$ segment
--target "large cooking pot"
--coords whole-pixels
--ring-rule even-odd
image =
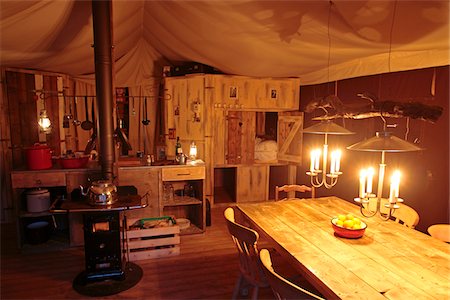
[[[41,188],[37,189],[32,189],[28,191],[27,191],[26,195],[27,203],[27,208],[28,212],[41,212],[48,211],[50,207],[50,194],[49,190],[45,189],[39,189]]]
[[[114,203],[118,200],[117,188],[114,184],[109,181],[105,180],[98,181],[94,181],[90,187],[85,191],[84,190],[83,186],[80,185],[81,192],[83,196],[88,196],[88,200],[89,204],[94,205],[110,205]]]
[[[48,169],[52,167],[52,155],[51,148],[44,144],[35,143],[33,146],[25,148],[26,153],[27,167],[31,170],[35,170]]]

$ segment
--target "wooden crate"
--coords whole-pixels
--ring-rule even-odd
[[[144,229],[127,230],[126,235],[126,241],[128,245],[127,250],[127,256],[130,261],[134,261],[168,256],[179,255],[180,251],[180,229],[178,225],[173,225],[173,226]]]

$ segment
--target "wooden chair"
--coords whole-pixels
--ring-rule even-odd
[[[261,249],[260,253],[259,253],[264,273],[277,299],[324,299],[319,296],[289,281],[281,276],[273,269],[270,254],[267,249]]]
[[[412,229],[414,229],[417,224],[418,224],[419,220],[419,214],[411,207],[402,203],[398,205],[400,206],[400,208],[395,210],[396,211],[392,214],[396,222],[404,225]]]
[[[232,298],[236,300],[243,285],[247,283],[253,286],[252,295],[252,299],[257,299],[258,297],[259,288],[265,287],[269,287],[269,285],[265,278],[259,259],[257,246],[256,246],[259,236],[257,232],[249,228],[235,222],[234,212],[233,208],[230,207],[225,210],[224,214],[229,232],[230,233],[238,251],[239,261],[240,275],[236,283]]]
[[[295,192],[300,192],[302,193],[313,190],[311,188],[305,185],[284,185],[280,187],[278,186],[276,186],[275,191],[275,200],[278,201],[279,199],[279,193],[282,192],[288,193],[293,192],[295,197]]]
[[[429,234],[433,237],[441,240],[445,242],[450,243],[450,224],[435,224],[430,226],[429,226],[427,230]]]

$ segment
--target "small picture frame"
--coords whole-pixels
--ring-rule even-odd
[[[174,128],[169,128],[168,131],[169,135],[168,136],[169,139],[175,139],[176,137],[176,129]]]
[[[271,88],[270,91],[270,99],[277,99],[278,97],[278,93],[277,89],[273,88]]]
[[[229,91],[229,98],[232,99],[237,99],[238,97],[238,88],[235,86],[230,86]]]

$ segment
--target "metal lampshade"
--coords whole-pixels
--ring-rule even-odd
[[[347,135],[354,134],[354,132],[350,131],[343,127],[335,123],[328,120],[327,120],[311,126],[304,129],[303,130],[304,133],[319,134],[341,135]]]
[[[391,132],[377,132],[375,137],[370,138],[347,147],[347,149],[352,150],[360,151],[377,152],[403,152],[420,151],[424,149],[411,143],[392,135]]]

